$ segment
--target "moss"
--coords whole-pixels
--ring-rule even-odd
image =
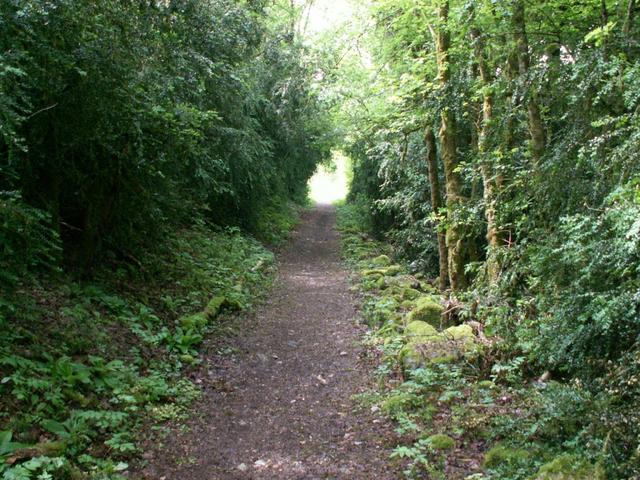
[[[417,320],[410,323],[406,326],[405,330],[405,334],[410,341],[423,341],[430,340],[438,336],[437,330],[430,324],[426,322]]]
[[[386,255],[379,255],[379,256],[373,259],[372,259],[371,263],[376,266],[382,267],[386,267],[390,265],[391,265],[391,259]]]
[[[218,315],[221,309],[225,303],[226,299],[224,295],[217,295],[210,299],[204,311],[204,313],[208,319],[212,319]]]
[[[379,276],[375,282],[374,283],[375,287],[380,290],[382,290],[386,288],[387,286],[385,282],[385,280],[383,276]]]
[[[387,276],[396,276],[402,272],[402,267],[398,265],[391,265],[387,267],[364,269],[361,271],[361,275],[366,276],[378,275]]]
[[[436,295],[439,293],[437,288],[427,282],[421,281],[419,284],[420,288],[423,292]]]
[[[567,454],[563,454],[548,463],[541,466],[533,480],[603,480],[606,478],[603,470],[600,465],[594,465],[576,455]]]
[[[429,363],[433,365],[434,364],[441,364],[454,363],[458,358],[456,355],[450,354],[449,355],[435,356],[429,358]]]
[[[517,448],[513,448],[503,444],[497,444],[485,453],[483,466],[490,469],[498,467],[502,465],[516,465],[525,463],[531,459],[531,454],[528,450]]]
[[[413,309],[415,306],[415,302],[410,300],[405,300],[400,303],[401,307],[407,310]]]
[[[453,326],[446,329],[441,333],[448,339],[465,342],[475,342],[475,336],[472,327],[468,325],[461,325],[457,326]]]
[[[479,389],[491,389],[495,388],[495,384],[493,381],[489,380],[484,380],[482,381],[481,381],[476,384]]]
[[[187,364],[191,364],[195,363],[195,359],[192,355],[186,354],[184,354],[179,357],[182,362]]]
[[[365,276],[384,276],[385,274],[385,269],[379,268],[375,268],[377,269],[365,269],[361,271],[361,275]]]
[[[407,322],[410,323],[414,321],[421,321],[426,322],[436,327],[440,327],[442,322],[442,315],[444,311],[444,308],[435,297],[422,297],[417,299],[415,308],[407,315]]]
[[[385,277],[386,276],[394,276],[400,274],[402,271],[402,267],[398,265],[391,265],[383,269]]]
[[[242,287],[238,284],[226,297],[221,307],[226,309],[230,311],[240,311],[247,307],[243,298]]]
[[[184,316],[179,318],[178,323],[184,330],[193,330],[198,331],[203,329],[207,325],[209,317],[203,312],[193,314]]]
[[[433,326],[426,322],[416,320],[407,325],[404,332],[407,342],[406,346],[400,351],[400,359],[403,365],[407,369],[415,369],[422,365],[424,360],[428,355],[428,351],[432,348],[434,343],[440,342],[444,340]]]
[[[381,406],[383,411],[388,415],[393,416],[398,414],[402,412],[408,408],[411,408],[415,406],[417,400],[415,395],[412,395],[405,392],[400,392],[392,395],[385,399]]]
[[[403,300],[415,300],[419,298],[422,295],[421,292],[413,288],[409,287],[403,289],[401,295]]]
[[[445,434],[436,434],[430,436],[426,439],[432,449],[437,450],[448,450],[452,449],[455,445],[455,440],[447,435]]]

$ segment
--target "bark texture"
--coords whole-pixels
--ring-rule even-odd
[[[527,92],[526,104],[531,142],[531,154],[534,167],[538,166],[545,149],[545,132],[538,101],[537,90],[530,85]],[[514,0],[513,5],[513,25],[518,56],[519,74],[529,82],[530,62],[529,45],[526,31],[525,10],[525,5],[523,0]]]
[[[456,133],[455,116],[449,107],[445,106],[441,113],[441,124],[439,132],[441,147],[441,155],[444,167],[446,194],[446,204],[450,215],[462,201],[460,176],[457,171],[456,142]],[[449,53],[450,45],[450,34],[448,29],[449,1],[443,0],[439,5],[438,11],[439,25],[436,36],[436,49],[438,72],[438,80],[442,92],[446,97],[451,87],[451,79]],[[464,245],[462,232],[455,222],[449,222],[446,234],[446,244],[448,251],[448,267],[450,284],[453,291],[458,291],[464,289],[466,285],[463,260],[464,256]]]
[[[426,160],[428,168],[430,187],[432,209],[437,215],[442,205],[442,199],[438,171],[437,162],[436,139],[432,129],[428,127],[425,132]],[[448,258],[445,233],[439,229],[437,234],[439,257],[439,287],[440,291],[445,291],[448,283]]]
[[[474,49],[474,56],[483,91],[482,120],[478,137],[478,150],[481,161],[480,166],[483,183],[483,196],[485,208],[485,216],[487,224],[487,231],[486,235],[488,247],[486,264],[488,277],[491,283],[495,282],[499,276],[500,268],[497,258],[497,250],[500,246],[500,237],[496,219],[497,192],[498,188],[492,162],[488,157],[489,143],[489,132],[493,115],[494,95],[491,89],[493,77],[486,61],[481,33],[477,27],[473,26],[470,31]]]

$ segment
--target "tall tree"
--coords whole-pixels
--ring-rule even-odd
[[[470,34],[473,45],[474,57],[481,86],[483,102],[481,123],[478,138],[478,153],[480,164],[480,169],[483,182],[484,211],[487,224],[486,238],[488,246],[486,267],[489,279],[492,283],[497,280],[499,273],[499,265],[497,259],[497,250],[500,246],[500,239],[499,230],[496,219],[496,208],[498,184],[491,160],[489,156],[489,138],[491,125],[493,117],[494,95],[492,88],[493,76],[485,58],[485,49],[482,36],[475,20],[475,11],[472,6],[470,14],[472,24]]]
[[[545,149],[545,133],[544,126],[539,106],[537,90],[530,77],[530,63],[531,61],[526,27],[525,4],[523,0],[513,0],[512,9],[512,17],[518,62],[520,76],[527,86],[525,90],[525,101],[527,109],[529,130],[531,142],[531,155],[534,167],[537,169]]]
[[[441,0],[438,6],[438,27],[436,33],[436,50],[439,86],[445,100],[445,104],[442,108],[439,134],[441,146],[441,155],[444,167],[446,192],[446,203],[449,214],[449,219],[446,234],[446,244],[448,251],[448,268],[450,284],[453,291],[465,289],[466,283],[463,260],[464,256],[464,242],[461,228],[455,221],[451,221],[455,211],[463,201],[461,190],[461,180],[457,169],[458,165],[456,147],[456,122],[454,113],[448,102],[452,96],[450,52],[451,35],[449,29],[449,0]]]
[[[425,131],[425,137],[426,161],[428,169],[432,210],[438,219],[436,224],[437,226],[437,233],[439,264],[439,278],[438,280],[440,292],[446,290],[448,282],[448,258],[445,234],[440,227],[439,212],[442,205],[442,199],[437,162],[437,154],[436,139],[431,126],[428,126]]]

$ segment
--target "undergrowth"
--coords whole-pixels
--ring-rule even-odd
[[[249,308],[259,292],[267,289],[272,277],[275,257],[261,245],[234,228],[216,229],[200,223],[189,229],[174,232],[159,250],[125,263],[113,261],[112,267],[96,273],[90,281],[80,281],[58,271],[46,276],[24,278],[0,297],[0,431],[0,474],[4,480],[53,479],[122,479],[132,461],[140,456],[139,435],[143,428],[160,428],[164,422],[182,419],[188,414],[188,405],[200,395],[199,388],[185,377],[184,370],[199,362],[198,349],[207,335],[223,335],[232,332],[231,312]],[[290,216],[279,216],[279,221],[269,232],[270,239],[282,238],[294,223]]]
[[[402,299],[405,291],[393,286],[412,285],[424,295],[437,295],[421,274],[398,276],[393,270],[392,277],[383,272],[382,280],[372,280],[372,268],[390,248],[383,243],[371,239],[367,233],[366,217],[358,205],[348,204],[339,209],[338,224],[343,236],[342,249],[347,262],[357,271],[355,277],[363,297],[363,316],[371,330],[365,340],[378,360],[379,391],[363,395],[359,399],[394,421],[399,442],[390,458],[403,466],[406,479],[506,479],[513,480],[638,478],[638,453],[628,452],[626,465],[615,464],[612,449],[622,447],[611,443],[611,425],[618,430],[626,422],[612,422],[612,412],[626,412],[628,422],[634,422],[634,417],[611,385],[608,394],[595,395],[579,381],[554,381],[532,377],[525,357],[499,337],[480,339],[478,333],[458,355],[434,357],[431,351],[443,348],[442,343],[426,342],[419,361],[407,361],[407,350],[413,346],[409,324],[417,304]],[[620,373],[620,378],[628,378],[628,373]],[[627,368],[634,369],[631,358]]]

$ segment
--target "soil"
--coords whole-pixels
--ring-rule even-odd
[[[371,388],[371,365],[360,342],[365,329],[358,321],[357,300],[349,289],[348,272],[340,261],[338,233],[334,229],[335,213],[332,207],[319,206],[304,213],[301,223],[279,255],[279,275],[265,302],[244,318],[240,334],[231,340],[233,355],[206,354],[198,380],[204,388],[203,398],[195,405],[190,420],[180,428],[176,427],[160,446],[150,443],[145,457],[149,463],[142,472],[142,478],[161,480],[268,479],[373,479],[382,480],[402,478],[388,458],[394,443],[392,427],[380,416],[356,405],[352,397]]]

